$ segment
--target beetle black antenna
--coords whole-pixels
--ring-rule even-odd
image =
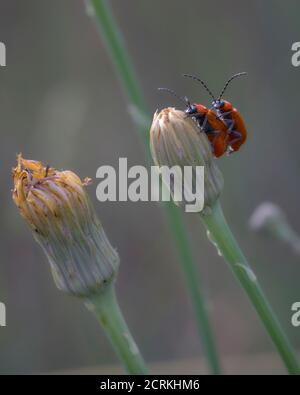
[[[168,88],[158,88],[159,91],[164,91],[168,92],[174,96],[180,101],[186,105],[184,106],[190,107],[191,105],[191,104],[187,97],[186,96],[184,97],[179,96],[176,92]]]
[[[215,102],[215,97],[204,81],[197,77],[192,75],[187,74],[183,74],[184,77],[187,77],[197,81],[201,83],[202,85],[206,90]]]
[[[225,84],[222,91],[221,92],[219,96],[218,100],[220,100],[225,92],[228,86],[231,82],[233,80],[238,77],[243,76],[248,74],[245,72],[241,72],[236,74],[235,73],[232,77],[231,76]]]

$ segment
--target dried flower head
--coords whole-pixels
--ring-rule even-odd
[[[213,157],[211,146],[205,134],[200,132],[196,124],[192,119],[187,117],[185,113],[174,108],[166,108],[159,112],[155,112],[150,132],[150,146],[153,159],[157,166],[167,166],[171,168],[174,166],[178,166],[183,170],[186,165],[194,169],[199,166],[204,166],[204,213],[212,207],[217,200],[223,188],[223,177]],[[182,188],[191,190],[197,182],[197,172],[193,170],[191,183],[185,183]],[[183,199],[183,204],[174,200],[176,204],[183,206],[189,203]]]
[[[86,296],[97,291],[114,279],[119,265],[119,259],[118,255],[109,242],[101,224],[96,215],[84,187],[89,183],[90,179],[81,180],[76,174],[70,171],[58,171],[37,161],[23,159],[20,153],[17,165],[13,170],[13,180],[14,184],[13,199],[21,214],[30,226],[36,240],[40,244],[47,256],[58,288],[66,292],[80,296]]]

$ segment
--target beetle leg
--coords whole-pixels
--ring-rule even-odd
[[[200,132],[205,132],[205,128],[207,123],[207,117],[206,115],[203,122],[201,125],[201,121],[202,115],[199,116],[199,114],[187,114],[186,116],[193,119],[197,124],[198,128],[199,128]]]
[[[213,135],[214,136],[218,136],[220,133],[220,131],[212,130],[211,131],[207,131],[206,134]]]
[[[208,117],[206,115],[204,119],[204,120],[202,124],[201,126],[200,124],[200,129],[203,133],[204,132],[208,121]]]
[[[232,112],[233,111],[228,111],[223,113],[222,112],[223,117],[225,117],[231,114]]]
[[[208,120],[208,119],[206,115],[201,125],[201,119],[200,115],[199,117],[196,116],[194,117],[197,123],[200,130],[200,132],[206,132],[206,128]]]
[[[228,119],[226,119],[224,120],[227,126],[230,133],[232,132],[235,124],[234,120]]]
[[[230,140],[230,145],[231,145],[239,141],[240,139],[241,141],[242,135],[239,131],[234,130],[230,132],[230,137],[234,137],[234,138],[231,142]]]
[[[234,150],[229,144],[226,151],[226,155],[228,156],[231,155],[234,151]]]
[[[216,113],[217,118],[223,120],[223,121],[227,121],[228,120],[224,117],[226,117],[232,113],[232,111],[228,111],[223,113],[219,110],[217,110]]]
[[[230,132],[230,137],[234,137],[235,138],[231,141],[230,142],[230,146],[229,144],[226,153],[228,155],[232,154],[235,150],[231,146],[241,140],[242,136],[243,135],[239,132],[235,130],[234,130]]]

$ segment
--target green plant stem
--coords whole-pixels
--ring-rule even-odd
[[[212,328],[208,316],[208,312],[199,282],[199,278],[198,271],[194,263],[186,232],[183,226],[181,218],[178,214],[179,208],[175,206],[172,202],[168,202],[169,207],[166,211],[175,242],[178,248],[178,252],[180,256],[180,261],[192,302],[200,338],[202,339],[204,350],[212,372],[216,375],[221,374],[221,370],[218,356],[214,340]]]
[[[87,299],[87,307],[94,312],[97,318],[104,330],[116,352],[122,362],[125,369],[130,375],[143,375],[148,373],[144,361],[134,340],[123,317],[116,298],[114,286],[109,284],[104,291]]]
[[[201,217],[207,229],[210,233],[210,237],[226,261],[248,296],[252,304],[262,321],[267,331],[274,343],[290,374],[300,374],[300,368],[296,358],[287,338],[280,325],[264,295],[253,272],[234,237],[227,223],[219,201],[212,210],[211,214]]]
[[[107,3],[105,0],[90,0],[101,37],[103,40],[110,55],[126,97],[127,95],[128,102],[139,110],[142,114],[147,114],[147,109],[143,94],[138,82],[134,67],[123,40],[123,36]],[[142,137],[148,146],[148,135],[143,133]]]
[[[266,225],[266,231],[270,233],[271,236],[276,238],[276,239],[281,241],[288,245],[293,251],[293,252],[299,256],[300,254],[300,237],[287,221],[286,219],[282,219],[282,221],[279,217],[276,222]]]
[[[144,98],[134,71],[134,68],[124,43],[122,35],[106,1],[102,0],[90,0],[90,2],[101,36],[107,48],[121,82],[124,91],[131,108],[138,113],[139,118],[145,120],[149,118],[149,123],[148,127],[140,125],[139,131],[144,143],[149,159],[150,157],[149,142],[150,117],[148,114]],[[199,275],[194,262],[189,241],[186,235],[181,212],[177,209],[173,203],[165,204],[167,218],[174,237],[188,289],[196,317],[198,328],[210,368],[213,374],[220,374],[221,372],[219,360],[212,333],[207,310],[204,302],[200,285]]]

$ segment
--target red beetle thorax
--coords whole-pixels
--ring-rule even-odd
[[[197,110],[197,112],[202,114],[206,114],[208,111],[207,107],[203,106],[205,105],[199,104],[195,104],[195,106]]]
[[[231,111],[233,108],[232,104],[229,102],[225,100],[223,100],[224,104],[222,108],[221,109],[222,113],[223,112]]]

